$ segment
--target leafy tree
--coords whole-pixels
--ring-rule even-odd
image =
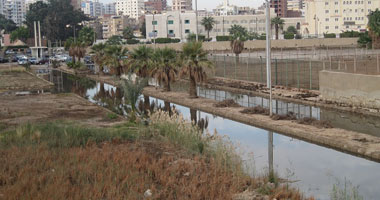
[[[113,36],[111,36],[106,42],[107,45],[122,45],[124,44],[121,36],[115,35]]]
[[[284,20],[279,17],[274,17],[276,18],[272,18],[271,21],[271,25],[274,26],[275,30],[276,40],[278,40],[279,36],[279,31],[280,29],[283,30]]]
[[[29,30],[30,35],[33,35],[34,33],[34,22],[40,21],[41,29],[41,34],[44,35],[45,35],[46,31],[45,22],[45,18],[47,17],[49,10],[49,5],[43,1],[38,1],[34,3],[29,5],[29,9],[27,13],[26,14],[25,23]]]
[[[123,63],[128,53],[128,49],[123,47],[119,45],[109,45],[105,50],[105,61],[104,61],[107,66],[111,67],[111,70],[117,70],[113,72],[115,73],[113,74],[120,77],[122,69],[124,63]]]
[[[86,27],[84,27],[79,31],[79,35],[78,40],[84,43],[85,43],[90,46],[91,45],[96,41],[94,41],[95,37],[95,33],[93,29],[93,28],[85,26]]]
[[[6,34],[7,33],[10,33],[15,30],[17,29],[17,25],[11,20],[5,18],[5,16],[0,14],[0,30],[4,30]]]
[[[209,68],[213,65],[208,59],[208,52],[203,49],[201,42],[190,42],[183,45],[182,53],[181,58],[181,62],[183,66],[180,72],[180,78],[187,75],[189,76],[190,84],[189,92],[190,98],[197,98],[197,93],[196,89],[197,83],[206,80],[207,76],[206,71],[205,73],[205,68]]]
[[[210,38],[209,34],[216,22],[213,17],[204,17],[201,22],[201,25],[205,27],[205,29],[207,32],[207,38]]]
[[[239,54],[244,50],[244,43],[247,39],[248,38],[248,34],[247,29],[239,25],[232,25],[230,31],[231,41],[230,45],[232,50],[235,54],[237,59],[239,58]]]
[[[10,37],[12,42],[16,41],[18,39],[24,42],[26,42],[29,37],[29,30],[27,28],[20,26],[22,27],[19,27],[15,30],[11,32],[11,36]]]
[[[69,51],[70,48],[72,43],[74,43],[74,38],[71,37],[67,39],[64,44],[64,47],[66,51]]]
[[[145,19],[144,19],[140,27],[140,31],[142,35],[142,36],[146,37],[146,23]]]
[[[151,74],[154,77],[159,81],[160,85],[165,84],[165,87],[164,87],[166,91],[170,91],[171,89],[170,83],[175,81],[178,72],[177,68],[176,55],[176,51],[173,49],[166,47],[162,49],[156,49],[153,56],[153,63],[154,63],[152,67]]]
[[[96,65],[97,64],[99,67],[99,73],[102,74],[103,74],[103,70],[105,61],[105,50],[107,46],[107,45],[103,43],[98,43],[100,44],[96,44],[91,47],[91,53],[96,54],[92,56],[92,57]]]
[[[286,33],[291,34],[297,34],[298,31],[297,31],[296,27],[292,26],[289,26],[286,31]]]
[[[123,31],[123,38],[129,40],[127,39],[132,39],[134,38],[134,34],[132,29],[130,27],[126,27]]]
[[[372,44],[374,48],[380,48],[380,11],[379,9],[375,9],[377,10],[371,12],[368,16],[368,23],[369,35],[372,39]]]
[[[256,32],[248,32],[248,40],[252,40],[257,39],[259,38],[259,34]]]

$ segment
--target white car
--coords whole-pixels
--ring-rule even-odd
[[[19,59],[18,62],[19,65],[23,65],[28,64],[28,60],[26,59]]]

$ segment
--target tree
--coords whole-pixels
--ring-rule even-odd
[[[372,39],[372,44],[374,48],[380,48],[380,11],[379,9],[375,9],[377,10],[371,12],[368,16],[368,23],[369,35]]]
[[[247,39],[248,38],[248,34],[247,29],[239,25],[232,25],[230,31],[231,41],[230,45],[233,52],[235,53],[237,61],[239,59],[239,55],[244,49],[244,43]]]
[[[176,51],[173,49],[166,47],[162,49],[156,49],[153,56],[153,63],[152,68],[150,71],[152,76],[154,77],[159,81],[160,85],[165,84],[165,91],[170,91],[171,89],[170,83],[175,81],[178,72],[176,62]]]
[[[129,40],[127,39],[132,39],[134,38],[134,34],[132,29],[130,27],[126,27],[123,31],[123,38]]]
[[[151,47],[143,46],[139,46],[130,53],[130,57],[128,65],[129,67],[129,71],[135,72],[138,76],[144,78],[148,78],[150,74],[149,75],[149,71],[153,63],[152,59],[154,51]],[[144,104],[145,110],[149,107],[150,103],[149,96],[144,96]]]
[[[72,58],[73,56],[73,61],[74,65],[76,62],[76,58],[78,58],[79,63],[81,59],[85,56],[86,52],[86,48],[87,44],[81,41],[73,41],[75,42],[71,42],[69,49],[69,54]]]
[[[279,32],[280,28],[281,30],[283,29],[284,21],[284,20],[279,17],[274,17],[276,18],[272,18],[271,21],[271,25],[274,26],[275,30],[276,40],[278,40],[279,36]]]
[[[78,40],[88,45],[89,46],[91,46],[95,41],[94,42],[95,38],[95,33],[93,29],[93,28],[85,26],[86,27],[84,27],[79,31],[79,35]]]
[[[34,33],[34,22],[36,22],[40,21],[41,27],[41,34],[44,35],[46,34],[45,19],[47,17],[49,10],[49,5],[43,1],[38,1],[29,5],[29,9],[27,13],[26,14],[25,23],[29,30],[30,35],[33,35]]]
[[[113,36],[111,36],[106,42],[107,45],[123,45],[123,41],[121,36],[115,35]]]
[[[11,32],[11,36],[10,37],[12,42],[17,41],[15,40],[20,40],[24,42],[26,42],[29,37],[29,30],[27,28],[20,26],[22,27],[19,27],[15,30]]]
[[[123,47],[119,45],[110,45],[112,46],[108,46],[105,50],[105,59],[104,61],[107,66],[111,67],[111,71],[112,69],[116,70],[115,75],[120,76],[121,74],[122,69],[124,60],[125,60],[128,53],[128,49]]]
[[[213,17],[204,17],[201,22],[201,25],[205,27],[205,29],[207,32],[207,38],[210,38],[209,34],[216,22]]]
[[[5,16],[0,14],[0,30],[4,30],[6,34],[7,33],[10,33],[15,30],[17,29],[17,25],[11,20],[5,18]]]
[[[197,83],[206,80],[207,76],[206,71],[205,73],[205,68],[209,68],[213,65],[208,59],[208,52],[203,49],[201,42],[190,42],[183,45],[182,53],[181,58],[181,62],[183,66],[180,71],[180,78],[187,75],[189,76],[190,84],[189,92],[190,98],[197,98],[197,91],[196,89]]]
[[[144,19],[140,27],[140,31],[142,36],[146,37],[146,23],[145,19]]]
[[[294,26],[289,26],[286,31],[288,34],[297,34],[298,31],[297,30]]]
[[[107,46],[103,43],[98,43],[100,44],[96,44],[91,47],[91,53],[96,54],[92,56],[92,57],[96,65],[97,64],[99,67],[99,73],[102,74],[103,74],[103,70],[105,61],[105,50]]]

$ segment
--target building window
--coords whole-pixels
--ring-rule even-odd
[[[326,30],[329,29],[329,26],[326,26],[325,28]]]
[[[329,14],[329,10],[325,10],[326,15],[328,12]]]
[[[185,33],[190,33],[190,31],[191,30],[187,29],[186,28]]]
[[[158,25],[158,22],[156,21],[152,21],[152,25]]]
[[[335,29],[339,29],[339,26],[335,26]]]
[[[185,20],[185,24],[190,24],[190,20]]]
[[[169,34],[174,34],[174,30],[169,30]]]
[[[168,20],[168,24],[174,24],[174,21],[172,20]]]

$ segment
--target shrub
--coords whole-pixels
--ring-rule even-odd
[[[356,37],[360,37],[360,32],[354,31],[346,31],[342,33],[340,33],[340,38],[349,38]]]
[[[258,40],[266,40],[266,34],[263,34],[259,36]]]
[[[126,43],[130,45],[137,44],[139,43],[139,40],[133,39],[128,39]]]
[[[367,30],[365,33],[360,33],[359,37],[358,42],[359,45],[364,47],[368,45],[371,46],[372,42],[372,38],[369,35]]]
[[[219,41],[230,41],[231,39],[231,37],[229,36],[216,36],[216,40]]]
[[[324,33],[324,38],[336,38],[336,34],[332,33]]]
[[[155,41],[155,43],[162,44],[171,43],[171,38],[156,38]]]
[[[287,33],[284,35],[284,39],[294,39],[294,34],[292,33]]]
[[[173,40],[172,38],[171,43],[178,43],[182,40],[176,38],[174,39]]]
[[[300,34],[296,34],[295,39],[302,39],[302,36]]]
[[[196,34],[192,33],[188,35],[187,40],[191,41],[195,41],[196,39]],[[205,38],[206,40],[206,36],[205,35],[201,35],[199,34],[198,36],[198,40],[201,41],[206,41]]]

